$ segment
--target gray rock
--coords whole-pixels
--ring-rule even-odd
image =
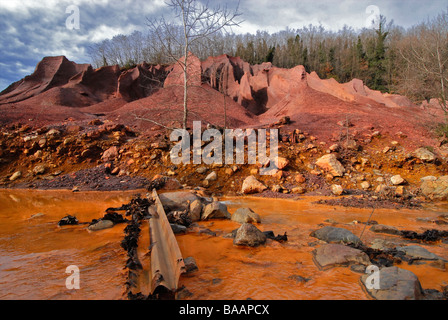
[[[56,129],[53,128],[49,130],[46,134],[46,136],[56,136],[60,135],[60,131]]]
[[[424,300],[446,300],[444,293],[439,291],[435,289],[425,289],[424,292]]]
[[[111,161],[118,157],[118,148],[115,146],[113,146],[111,147],[105,151],[104,152],[102,156],[102,160],[108,162],[106,161]]]
[[[335,155],[333,153],[331,154],[325,155],[320,158],[316,161],[316,165],[325,170],[326,170],[335,177],[341,177],[345,173],[345,169],[342,165],[337,159]]]
[[[39,165],[35,166],[33,170],[34,174],[38,175],[40,174],[44,174],[46,170],[46,167],[43,165]]]
[[[188,274],[198,270],[198,267],[196,261],[193,257],[188,257],[184,259],[184,263],[186,268],[186,273]]]
[[[416,275],[410,271],[395,267],[387,267],[389,268],[384,268],[379,271],[379,289],[367,289],[366,282],[370,275],[366,274],[362,276],[360,281],[366,292],[374,298],[378,300],[419,300],[424,298],[422,287]]]
[[[331,190],[334,195],[338,196],[342,195],[342,194],[344,191],[343,187],[340,185],[333,184],[332,186],[331,184]]]
[[[317,238],[320,240],[330,243],[351,243],[356,244],[361,243],[360,239],[347,229],[329,226],[326,226],[322,228],[311,233],[310,236]]]
[[[220,202],[216,201],[213,202],[205,206],[201,219],[203,220],[214,219],[230,219],[231,217],[230,213],[228,212],[227,207],[226,205]]]
[[[191,203],[190,204],[190,209],[188,215],[192,222],[200,221],[202,212],[203,208],[203,205],[201,201],[197,200],[196,200]]]
[[[262,192],[268,188],[254,177],[252,175],[248,177],[243,181],[241,192],[245,194],[258,193]]]
[[[418,149],[413,152],[413,156],[423,161],[430,162],[430,161],[434,161],[436,158],[436,156],[432,152],[427,149],[422,147]]]
[[[396,228],[392,226],[382,225],[383,224],[379,224],[372,226],[370,229],[370,231],[377,233],[382,233],[394,235],[401,235],[401,231]]]
[[[347,149],[351,150],[355,150],[355,151],[359,150],[359,146],[356,142],[355,140],[351,139],[347,140],[349,141],[345,140],[343,143],[343,146]]]
[[[383,184],[379,184],[375,190],[375,193],[382,194],[387,194],[390,190],[390,189],[387,185]]]
[[[321,246],[313,251],[313,260],[320,270],[326,270],[334,267],[347,266],[354,264],[358,264],[367,266],[371,264],[370,260],[366,254],[360,250],[349,247],[344,245],[336,244],[328,244]]]
[[[364,274],[365,274],[366,270],[366,266],[357,264],[353,264],[351,265],[350,266],[350,270],[357,273]]]
[[[216,233],[211,230],[207,228],[201,228],[198,232],[199,236],[200,235],[204,234],[209,236],[216,237],[217,235]]]
[[[38,144],[40,148],[44,148],[45,147],[47,143],[47,139],[43,138],[39,140],[38,143]]]
[[[401,175],[395,175],[390,178],[392,184],[395,185],[400,185],[405,183],[405,179],[402,178]]]
[[[448,176],[444,176],[440,177],[436,180],[424,180],[422,184],[421,185],[421,190],[424,196],[430,199],[435,200],[448,200]]]
[[[363,190],[368,190],[371,186],[369,182],[367,181],[362,181],[360,185]]]
[[[439,269],[443,271],[446,271],[445,264],[446,261],[442,260],[436,260],[432,262],[431,261],[430,266],[431,266]]]
[[[242,224],[243,223],[258,223],[262,222],[260,216],[251,209],[250,208],[242,207],[244,208],[239,208],[232,214],[231,219],[231,220]]]
[[[205,173],[208,169],[205,167],[198,167],[196,170],[197,173],[201,174]]]
[[[217,179],[217,173],[214,171],[207,175],[206,179],[205,177],[205,180],[210,181],[216,181]]]
[[[199,200],[199,197],[195,194],[191,192],[185,191],[176,192],[162,193],[159,196],[164,208],[167,212],[172,211],[178,211],[176,210],[182,211],[187,209],[188,204],[188,200],[191,203],[196,200]]]
[[[94,224],[90,225],[88,228],[89,230],[94,231],[102,230],[104,229],[111,228],[115,225],[114,224],[112,221],[108,220],[100,220]]]
[[[375,249],[382,250],[382,251],[390,249],[394,249],[396,245],[394,243],[387,241],[383,239],[375,239],[371,244],[370,248]]]
[[[178,224],[170,224],[171,227],[174,234],[186,233],[186,229],[187,229],[186,227]]]
[[[416,245],[411,245],[413,246],[397,247],[396,249],[403,252],[408,256],[414,259],[427,260],[442,260],[444,259],[440,257],[431,252],[424,248]]]
[[[233,241],[234,244],[240,246],[246,246],[255,247],[265,243],[267,238],[265,237],[267,236],[252,224],[248,223],[244,223],[237,231],[235,237]]]
[[[423,183],[425,181],[436,181],[437,179],[437,177],[433,176],[426,176],[424,177],[423,177],[419,180]]]

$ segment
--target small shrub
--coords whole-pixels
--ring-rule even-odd
[[[438,123],[435,127],[435,132],[438,137],[448,137],[448,123],[442,122],[444,123]]]

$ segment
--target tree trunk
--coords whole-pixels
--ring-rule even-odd
[[[187,129],[188,111],[187,103],[188,95],[188,81],[187,62],[187,58],[188,60],[187,53],[188,55],[187,50],[185,50],[184,69],[184,90],[183,109],[184,112],[183,117],[183,129]]]
[[[183,29],[184,27],[184,41],[185,39],[184,48],[184,63],[183,67],[184,75],[184,89],[183,110],[184,111],[183,118],[183,129],[185,130],[187,129],[188,111],[187,101],[188,99],[188,56],[189,42],[187,30],[187,22],[185,9],[182,4]]]

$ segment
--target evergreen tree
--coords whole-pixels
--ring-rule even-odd
[[[369,75],[369,79],[367,84],[371,89],[375,90],[388,91],[386,77],[386,67],[387,63],[386,58],[386,52],[387,48],[386,43],[386,39],[389,33],[388,31],[384,31],[386,24],[386,19],[381,15],[378,27],[375,31],[376,37],[372,43],[373,44],[370,48],[370,55],[368,59]]]
[[[276,48],[275,46],[271,46],[268,51],[267,55],[265,57],[264,62],[271,62],[271,64],[274,60],[274,59]]]

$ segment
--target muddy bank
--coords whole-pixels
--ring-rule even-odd
[[[324,198],[314,203],[318,204],[323,204],[327,205],[347,207],[358,208],[369,208],[376,209],[374,208],[393,209],[401,209],[405,208],[410,209],[422,209],[422,202],[423,201],[411,198],[403,199],[405,198],[389,199],[379,198],[375,197],[363,196],[347,196],[347,197],[325,199]]]
[[[243,184],[248,177],[252,176],[261,183],[262,187],[254,196],[282,199],[296,199],[304,195],[312,196],[351,195],[378,196],[385,193],[404,198],[424,195],[429,199],[442,200],[448,198],[448,192],[437,193],[446,183],[443,177],[448,171],[443,155],[434,154],[424,148],[413,150],[398,143],[390,133],[380,131],[371,133],[368,139],[362,139],[356,135],[347,140],[336,136],[326,142],[299,129],[290,132],[280,125],[275,125],[279,130],[279,168],[264,176],[261,171],[266,164],[184,164],[174,165],[170,157],[170,151],[174,145],[168,138],[170,132],[161,130],[138,132],[121,124],[98,120],[41,127],[17,124],[0,129],[0,188],[55,189],[108,191],[147,188],[152,181],[161,182],[160,178],[169,177],[171,184],[170,189],[195,188],[213,196],[232,195],[244,195]],[[414,208],[414,201],[372,201],[365,199],[348,198],[341,200],[331,200],[330,204],[352,207],[373,207],[377,205],[387,208]]]
[[[39,179],[29,182],[19,183],[11,187],[22,189],[27,188],[44,190],[61,189],[66,189],[76,191],[107,191],[130,190],[143,189],[149,185],[149,181],[147,178],[136,176],[122,176],[112,175],[109,169],[104,165],[100,165],[93,168],[85,169],[76,172],[55,177],[51,176],[46,179]]]

